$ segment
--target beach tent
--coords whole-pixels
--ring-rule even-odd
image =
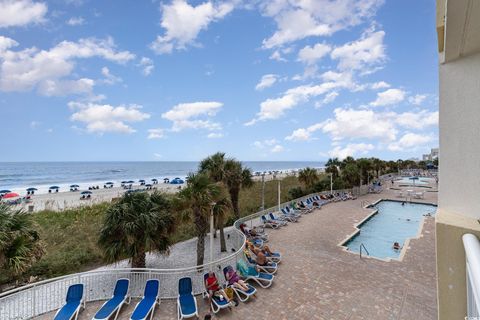
[[[10,192],[3,195],[4,200],[5,199],[19,197],[19,194],[12,192]]]
[[[177,177],[178,178],[176,178],[171,181],[170,180],[170,184],[183,184],[184,182],[185,181],[181,179]]]

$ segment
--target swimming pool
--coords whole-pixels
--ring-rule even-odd
[[[394,242],[397,242],[403,247],[407,239],[416,237],[420,230],[423,219],[425,214],[435,214],[436,210],[436,206],[430,204],[410,203],[405,203],[403,206],[401,201],[381,200],[372,207],[379,211],[360,224],[358,227],[360,231],[342,245],[350,251],[359,253],[361,243],[367,248],[370,256],[385,259],[391,258],[398,259],[402,250],[394,250],[392,247]]]
[[[422,185],[431,183],[433,180],[430,178],[424,178],[420,177],[417,179],[415,179],[415,185]],[[396,181],[402,184],[408,184],[413,185],[414,181],[411,177],[402,177],[402,179]]]

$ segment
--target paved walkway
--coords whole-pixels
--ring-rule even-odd
[[[366,200],[372,202],[382,198],[396,199],[395,191],[386,190],[381,194],[367,195],[356,200],[334,203],[301,218],[300,222],[290,224],[286,227],[270,232],[270,246],[282,253],[283,258],[273,285],[270,289],[258,289],[257,298],[230,311],[221,311],[217,318],[230,319],[367,319],[372,320],[399,319],[437,319],[436,300],[435,242],[434,217],[427,217],[420,238],[412,240],[403,260],[387,262],[371,258],[362,259],[356,254],[345,252],[337,245],[354,231],[354,225],[370,214],[371,209],[361,209],[361,201]],[[162,301],[153,319],[175,319],[177,315],[175,301]],[[91,319],[102,302],[88,303],[87,309],[81,313],[79,320]],[[201,297],[197,297],[201,318],[208,312],[207,304]],[[119,319],[129,319],[136,302],[122,310]],[[436,203],[437,193],[427,191],[424,202]],[[37,319],[51,319],[53,314],[47,314]]]

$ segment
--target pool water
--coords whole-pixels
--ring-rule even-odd
[[[424,215],[429,213],[434,215],[436,211],[436,206],[428,204],[410,203],[405,203],[402,207],[402,202],[396,201],[382,200],[373,207],[378,209],[378,213],[372,216],[359,226],[360,232],[351,238],[348,242],[344,244],[350,251],[356,252],[360,252],[360,245],[362,244],[367,248],[369,255],[379,258],[398,258],[403,250],[394,250],[393,247],[394,242],[398,242],[402,248],[408,238],[415,238],[419,233]]]
[[[415,186],[416,185],[423,185],[431,183],[433,180],[430,178],[423,178],[419,177],[421,178],[415,180]],[[410,179],[410,177],[402,177],[402,179],[396,181],[402,184],[408,184],[413,185],[414,181],[414,180]]]

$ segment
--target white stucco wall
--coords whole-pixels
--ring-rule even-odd
[[[440,145],[439,194],[438,203],[440,208],[444,211],[480,219],[480,53],[440,65]]]

